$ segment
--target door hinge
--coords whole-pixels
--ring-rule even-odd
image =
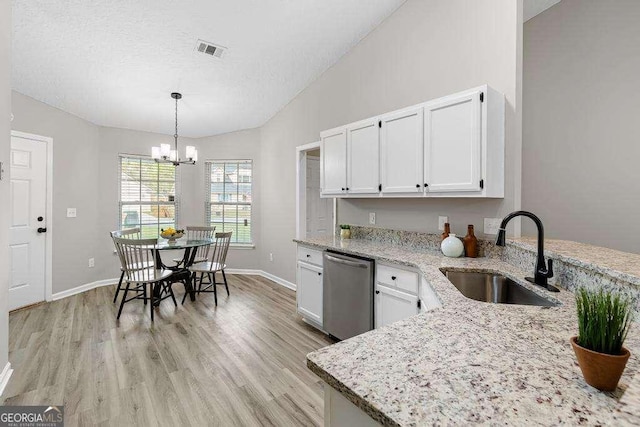
[[[417,307],[420,308],[421,308],[421,301],[419,298],[417,302]]]
[[[380,129],[382,126],[382,122],[380,121],[378,123]]]
[[[480,188],[483,189],[484,187],[484,179],[481,179],[479,185],[480,183]]]
[[[480,102],[483,102],[484,100],[484,92],[481,92],[480,95]]]
[[[380,193],[382,190],[382,184],[379,184],[378,188]]]
[[[4,172],[4,163],[2,162],[0,162],[0,182],[3,178]]]

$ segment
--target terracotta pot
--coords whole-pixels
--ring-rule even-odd
[[[622,348],[623,355],[612,355],[596,352],[585,348],[577,344],[577,336],[573,336],[570,340],[585,380],[588,384],[602,391],[614,391],[625,368],[627,362],[630,356],[630,352],[626,348]]]

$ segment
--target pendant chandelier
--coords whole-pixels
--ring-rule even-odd
[[[158,147],[156,146],[152,147],[152,158],[158,163],[170,163],[178,167],[181,164],[186,164],[195,165],[198,157],[197,149],[193,146],[186,146],[185,155],[185,160],[182,160],[178,155],[178,100],[182,98],[181,93],[171,93],[171,97],[175,100],[175,123],[174,144],[174,148],[172,151],[170,144],[162,144]]]

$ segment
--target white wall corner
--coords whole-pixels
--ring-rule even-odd
[[[11,369],[11,365],[8,361],[4,368],[0,374],[0,397],[2,396],[11,376],[13,372],[13,369]]]

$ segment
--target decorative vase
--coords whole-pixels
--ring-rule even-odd
[[[467,235],[463,238],[463,244],[465,252],[466,257],[476,258],[478,255],[478,241],[474,233],[474,225],[468,225],[468,231]]]
[[[612,355],[596,352],[580,346],[577,342],[577,336],[573,336],[570,340],[584,378],[586,383],[602,391],[614,391],[625,368],[627,362],[630,356],[630,351],[622,346],[622,355]]]
[[[351,237],[351,230],[349,229],[341,229],[340,234],[341,238],[344,239],[350,239]]]
[[[444,230],[442,234],[442,241],[448,237],[449,237],[450,231],[450,222],[449,224],[448,222],[444,224]]]
[[[457,238],[455,234],[449,234],[449,236],[442,241],[441,245],[441,249],[443,254],[448,257],[455,257],[453,258],[460,257],[464,252],[464,248],[463,244],[461,240]]]

